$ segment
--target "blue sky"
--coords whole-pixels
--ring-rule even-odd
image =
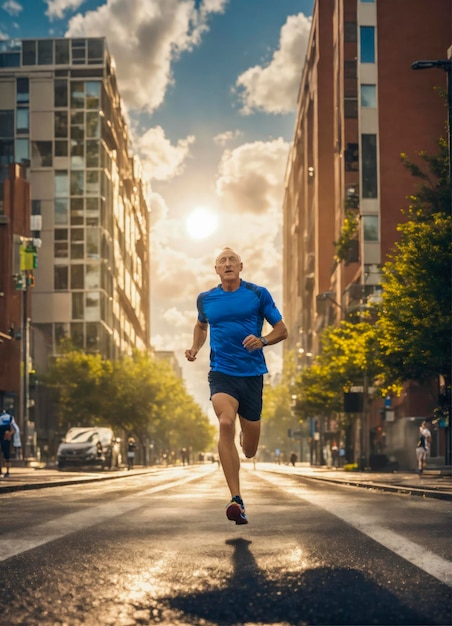
[[[193,365],[184,363],[184,350],[190,346],[196,315],[195,304],[197,293],[218,283],[213,267],[215,254],[227,244],[241,253],[244,264],[243,278],[267,286],[282,308],[281,259],[281,234],[284,173],[294,128],[297,95],[308,40],[313,0],[0,0],[0,40],[41,37],[78,36],[105,36],[115,63],[125,114],[130,124],[133,150],[139,154],[151,186],[150,205],[152,209],[152,342],[155,348],[174,350],[184,370],[187,386],[204,409],[208,407],[208,390],[205,382],[208,366],[208,347]],[[266,352],[269,369],[273,375],[281,369],[281,350],[273,347]],[[195,217],[202,207],[201,220]]]

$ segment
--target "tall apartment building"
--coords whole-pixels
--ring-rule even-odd
[[[0,167],[14,162],[25,166],[31,190],[31,213],[42,217],[41,231],[33,234],[41,239],[32,297],[31,346],[33,365],[39,372],[46,369],[48,358],[57,354],[60,342],[68,337],[76,348],[114,358],[135,348],[146,350],[150,348],[150,304],[149,213],[146,188],[139,160],[132,154],[128,129],[121,110],[121,102],[113,63],[104,38],[24,40],[0,52]]]
[[[284,314],[290,333],[283,349],[296,351],[299,366],[309,365],[311,356],[317,354],[319,333],[326,325],[338,323],[348,312],[358,310],[379,298],[381,267],[398,236],[396,226],[405,219],[402,211],[408,206],[407,196],[415,191],[417,183],[401,163],[400,154],[404,151],[413,161],[421,150],[436,154],[438,138],[446,132],[447,110],[437,88],[446,89],[447,72],[437,69],[415,73],[410,65],[418,59],[446,59],[452,40],[452,0],[396,0],[317,0],[314,7],[309,45],[300,85],[295,133],[286,173],[284,207]],[[333,242],[338,242],[347,216],[358,223],[357,233],[341,251],[341,261],[335,258],[338,251]],[[409,415],[410,408],[406,407],[400,412]]]

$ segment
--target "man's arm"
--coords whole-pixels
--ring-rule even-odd
[[[188,361],[192,361],[196,360],[196,356],[199,351],[205,343],[207,336],[208,323],[203,323],[198,320],[197,321],[194,328],[193,335],[193,340],[192,347],[185,351],[185,355]]]
[[[266,334],[265,338],[270,346],[278,343],[283,340],[285,340],[288,336],[288,332],[287,327],[284,321],[280,319],[280,321],[276,323],[271,332],[267,336]]]
[[[264,337],[267,341],[265,344],[262,342],[261,338],[254,335],[249,335],[243,340],[242,344],[247,350],[252,351],[257,349],[261,349],[264,345],[274,345],[287,338],[288,334],[287,326],[283,320],[280,320],[274,325],[272,330],[269,334]]]

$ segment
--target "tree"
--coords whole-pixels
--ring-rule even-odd
[[[451,205],[447,143],[442,138],[439,142],[439,153],[433,157],[421,152],[420,156],[427,168],[427,173],[402,155],[402,160],[413,175],[421,181],[417,194],[410,197],[407,222],[397,227],[402,236],[383,268],[383,301],[378,320],[382,364],[386,379],[404,382],[409,380],[424,381],[442,375],[450,387],[452,328],[451,304],[452,300],[451,279],[452,250]]]
[[[296,381],[296,391],[301,411],[304,416],[327,415],[335,412],[340,414],[343,410],[343,394],[354,385],[363,385],[365,377],[372,382],[379,374],[378,344],[375,326],[369,322],[362,321],[357,323],[342,321],[339,326],[329,326],[324,329],[320,338],[320,352],[311,367],[303,369]]]
[[[88,355],[70,349],[52,363],[46,377],[47,385],[53,389],[55,402],[58,408],[59,429],[64,430],[77,425],[108,425],[137,436],[143,445],[148,441],[154,441],[159,448],[171,448],[190,447],[195,451],[205,450],[211,446],[215,429],[208,421],[207,417],[186,390],[183,382],[176,376],[168,363],[157,361],[147,353],[137,351],[116,361],[103,360],[99,355]]]

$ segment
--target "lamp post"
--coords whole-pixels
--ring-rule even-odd
[[[452,45],[448,50],[448,59],[444,60],[419,60],[412,63],[410,67],[414,70],[420,70],[436,68],[444,70],[447,74],[447,93],[448,115],[448,136],[449,158],[449,181],[451,196],[451,208],[452,206]]]

